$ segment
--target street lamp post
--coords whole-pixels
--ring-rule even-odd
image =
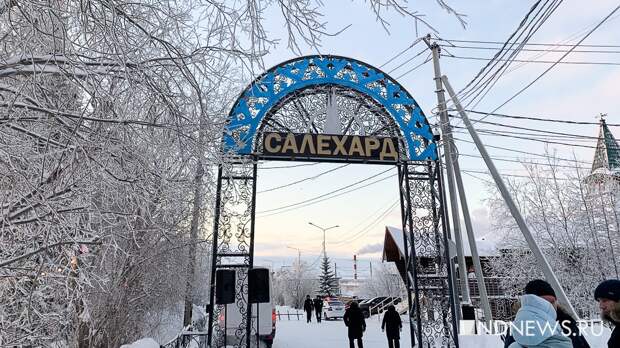
[[[323,245],[323,253],[325,258],[326,256],[326,244],[325,239],[326,241],[326,236],[325,232],[328,230],[339,227],[339,225],[335,225],[327,228],[324,228],[318,225],[311,222],[309,222],[309,224],[323,231],[323,242],[322,247]]]
[[[300,265],[300,261],[301,249],[295,247],[287,246],[289,245],[285,246],[290,249],[297,250],[298,252],[298,268]]]

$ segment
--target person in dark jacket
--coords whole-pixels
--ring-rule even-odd
[[[319,323],[321,322],[322,316],[323,301],[318,294],[315,299],[313,301],[314,309],[317,321]]]
[[[601,310],[601,315],[603,319],[613,325],[614,327],[608,342],[608,348],[620,348],[620,280],[614,280],[606,280],[599,284],[595,290],[594,295],[595,299],[599,302],[599,307]]]
[[[388,343],[388,348],[400,348],[399,340],[400,338],[400,332],[402,328],[402,322],[400,316],[396,311],[394,305],[390,305],[384,315],[381,328],[386,332]]]
[[[313,302],[313,301],[308,294],[304,302],[304,311],[306,312],[307,318],[307,323],[310,323],[312,318]]]
[[[366,327],[364,316],[357,302],[353,301],[345,312],[343,319],[345,324],[348,328],[348,332],[349,344],[350,348],[355,348],[354,340],[358,340],[357,341],[358,348],[363,348],[363,344],[362,337]]]
[[[567,311],[557,304],[557,300],[555,292],[549,283],[543,280],[537,279],[535,280],[529,281],[524,290],[525,295],[535,295],[543,298],[553,304],[556,309],[556,320],[558,323],[563,335],[570,338],[573,348],[591,348],[583,335],[582,335],[575,319],[570,316]],[[504,348],[508,348],[515,340],[512,334],[508,333],[504,341]]]

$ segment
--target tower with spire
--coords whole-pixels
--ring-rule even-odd
[[[620,148],[617,142],[605,121],[605,114],[601,114],[600,119],[600,128],[597,145],[594,156],[591,172],[585,179],[587,185],[591,193],[599,193],[618,190],[620,182]]]

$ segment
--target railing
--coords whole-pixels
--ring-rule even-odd
[[[208,333],[204,331],[207,325],[208,315],[206,316],[194,321],[189,325],[183,328],[181,332],[174,338],[167,343],[160,345],[160,348],[186,348],[191,346],[193,348],[206,348],[208,344]]]
[[[282,317],[286,316],[289,322],[291,320],[291,316],[295,317],[298,320],[300,320],[300,317],[304,318],[305,313],[298,311],[300,310],[295,310],[294,314],[293,312],[292,314],[288,309],[286,313],[281,313],[280,311],[276,311],[276,315],[279,321],[282,321]]]
[[[193,348],[206,348],[208,339],[208,333],[204,332],[184,330],[176,337],[167,343],[160,346],[160,348],[186,348],[191,346]],[[192,327],[187,327],[190,329]]]
[[[397,301],[401,300],[397,298],[386,298],[386,299],[371,307],[369,307],[369,315],[372,316],[374,310],[376,311],[378,315],[376,316],[380,319],[381,319],[381,315],[380,314],[384,312],[389,305],[395,305]]]

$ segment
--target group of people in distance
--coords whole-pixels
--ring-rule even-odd
[[[306,318],[309,324],[312,320],[312,312],[314,309],[315,313],[317,322],[320,323],[322,318],[323,301],[320,296],[317,295],[315,299],[311,299],[309,295],[307,295],[304,304],[303,308],[306,313],[307,317]]]
[[[348,329],[349,348],[355,348],[355,341],[357,341],[358,348],[363,348],[363,334],[366,329],[366,325],[364,315],[356,301],[351,301],[349,306],[345,311],[343,318],[344,323]],[[400,333],[402,329],[402,322],[400,316],[393,305],[389,305],[384,315],[382,323],[382,331],[386,333],[389,348],[400,348]],[[304,303],[304,310],[306,313],[307,324],[312,321],[312,311],[315,311],[317,322],[321,321],[323,303],[319,295],[313,300],[308,294]]]
[[[591,348],[580,331],[579,323],[558,303],[556,293],[550,284],[543,280],[537,279],[527,283],[512,328],[504,340],[504,348]],[[603,320],[613,326],[612,332],[607,344],[608,348],[620,348],[620,280],[613,279],[604,281],[598,285],[594,292],[594,298],[598,302]],[[352,301],[346,310],[343,319],[348,329],[349,347],[355,348],[355,340],[359,348],[364,348],[362,339],[366,326],[364,315],[356,301]],[[386,334],[389,348],[399,348],[400,333],[402,329],[402,321],[394,306],[390,305],[384,315],[381,328]],[[317,322],[321,321],[322,308],[323,304],[319,296],[313,300],[308,295],[304,304],[304,309],[307,313],[307,321],[311,323],[311,313],[314,308],[316,312]]]
[[[527,283],[524,290],[524,294],[521,298],[520,307],[513,322],[512,329],[504,340],[504,348],[590,348],[590,346],[580,331],[577,321],[558,303],[556,293],[550,284],[543,280],[537,279]],[[603,320],[614,326],[608,343],[608,348],[620,348],[620,280],[605,280],[598,285],[594,292],[594,298],[598,302]]]

